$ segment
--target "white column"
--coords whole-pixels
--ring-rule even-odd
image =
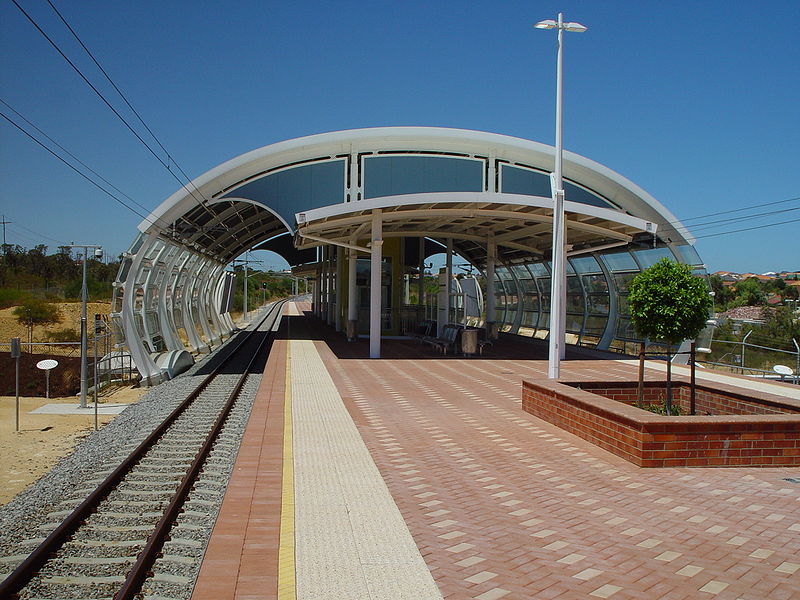
[[[380,358],[381,318],[381,296],[382,262],[382,215],[380,209],[375,209],[372,215],[371,258],[370,297],[370,358]]]
[[[418,306],[424,306],[424,270],[425,248],[425,237],[419,237],[419,268],[418,291]],[[423,319],[425,315],[421,315]]]
[[[486,321],[487,333],[489,333],[490,323],[495,323],[495,314],[496,310],[495,303],[495,271],[497,251],[494,237],[494,233],[489,233],[487,245],[486,287]]]
[[[357,251],[349,248],[348,261],[348,321],[353,321],[357,322],[358,318],[357,279]],[[354,237],[350,239],[350,245],[356,245],[357,239]],[[355,339],[358,335],[358,330],[357,325],[353,333]]]
[[[554,176],[552,181],[554,206],[552,252],[551,293],[548,374],[548,378],[557,379],[560,375],[560,361],[564,354],[565,337],[562,325],[564,321],[561,315],[566,305],[566,283],[564,263],[564,195],[562,177],[562,158],[563,150],[562,127],[562,88],[563,16],[559,12],[558,29],[556,123],[556,140]]]
[[[342,282],[343,268],[344,248],[340,247],[337,247],[336,254],[336,267],[335,290],[335,314],[334,318],[336,331],[341,333],[342,329],[343,289]]]
[[[446,321],[447,323],[451,322],[451,294],[453,271],[453,238],[447,238],[446,243],[447,243],[446,252],[446,279],[447,279],[445,292],[446,298],[445,307],[446,305]],[[439,332],[440,336],[443,332]]]

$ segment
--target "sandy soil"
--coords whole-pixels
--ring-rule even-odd
[[[94,413],[89,410],[87,415],[68,415],[28,414],[33,410],[45,404],[58,403],[77,404],[77,398],[58,398],[48,400],[40,397],[20,398],[20,432],[15,431],[16,400],[14,396],[0,396],[0,505],[6,503],[52,468],[59,458],[69,454],[78,442],[94,429]],[[135,403],[147,389],[125,387],[103,397],[100,403]],[[113,419],[115,415],[100,415],[98,421],[101,427]]]
[[[80,333],[81,302],[57,303],[62,319],[60,323],[46,327],[40,326],[33,326],[33,342],[47,342],[46,332],[64,329],[73,329]],[[18,323],[13,313],[14,307],[4,309],[0,309],[0,341],[7,343],[12,337],[19,337],[24,344],[28,341],[28,331],[27,326]],[[110,302],[88,302],[87,307],[87,320],[91,328],[95,314],[109,315],[110,309]]]

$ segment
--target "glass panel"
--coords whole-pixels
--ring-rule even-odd
[[[345,160],[336,160],[302,165],[275,172],[245,184],[226,194],[224,198],[246,198],[266,205],[279,214],[289,223],[294,223],[294,213],[319,207],[343,202],[345,191]]]
[[[552,194],[549,174],[533,170],[505,164],[501,164],[501,192],[505,193],[538,196],[547,198],[551,198]]]
[[[522,287],[524,308],[528,310],[538,310],[538,292],[535,281],[531,279],[525,279],[520,282]]]
[[[435,156],[424,156],[403,155],[391,156],[366,157],[364,161],[364,197],[369,198],[416,193],[433,192],[483,191],[483,181],[484,163],[480,160]]]
[[[583,284],[587,293],[608,293],[608,283],[604,275],[600,274],[601,275],[583,275]]]
[[[616,333],[615,337],[620,339],[635,340],[637,339],[636,333],[631,322],[629,318],[618,318],[617,321]]]
[[[583,294],[583,290],[580,282],[577,276],[567,276],[567,294]]]
[[[568,201],[606,208],[613,207],[610,203],[603,199],[601,197],[570,182],[564,180],[565,200]]]
[[[531,276],[527,268],[523,265],[513,265],[511,268],[515,276],[519,279],[530,279]]]
[[[566,330],[570,332],[576,333],[580,333],[582,329],[583,325],[583,315],[576,315],[566,314]]]
[[[602,317],[588,317],[585,324],[584,328],[584,332],[589,335],[594,335],[601,336],[605,330],[607,322],[607,319]]]
[[[661,248],[652,248],[645,250],[636,251],[635,254],[637,259],[641,265],[641,269],[643,270],[653,265],[663,258],[667,258],[671,260],[676,260],[668,248]]]
[[[566,308],[567,312],[583,314],[584,310],[584,298],[583,294],[568,294],[566,301]]]
[[[550,313],[540,313],[537,328],[542,329],[549,330],[550,322]]]
[[[621,294],[627,294],[629,290],[630,284],[634,278],[639,274],[637,273],[623,273],[613,275],[615,284],[617,291]]]
[[[592,256],[574,257],[569,261],[572,265],[577,273],[598,273],[602,271],[596,259]]]
[[[676,247],[679,255],[684,263],[693,266],[698,265],[702,265],[703,263],[697,252],[693,246],[689,245],[682,245]]]
[[[620,252],[622,253],[606,254],[601,256],[601,258],[610,271],[617,271],[638,270],[639,268],[631,255],[627,252]]]
[[[533,263],[528,265],[528,269],[534,276],[539,277],[548,277],[550,273],[545,264],[546,263]]]
[[[590,294],[586,297],[588,308],[588,312],[591,314],[598,314],[607,315],[609,312],[609,294]]]

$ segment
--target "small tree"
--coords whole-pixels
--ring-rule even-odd
[[[29,343],[32,343],[32,329],[34,325],[44,325],[60,323],[62,319],[58,307],[54,304],[37,298],[29,297],[24,300],[20,305],[13,309],[12,313],[16,318],[19,323],[28,327],[29,339]]]
[[[631,284],[628,297],[631,318],[638,335],[667,343],[667,396],[666,400],[667,414],[671,414],[672,391],[671,386],[671,346],[679,343],[684,340],[695,338],[706,325],[706,321],[713,304],[708,287],[702,279],[694,276],[688,266],[664,258],[635,277]],[[640,388],[643,374],[640,368]]]

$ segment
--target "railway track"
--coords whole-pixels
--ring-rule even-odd
[[[119,465],[99,473],[64,501],[64,506],[76,506],[75,497],[84,498],[75,509],[50,512],[51,522],[41,528],[48,533],[28,556],[5,557],[6,561],[20,559],[17,567],[0,585],[0,599],[53,600],[104,598],[119,600],[180,597],[170,593],[192,584],[192,572],[204,552],[203,534],[221,502],[241,432],[249,413],[249,403],[236,401],[244,394],[254,398],[261,372],[250,372],[253,365],[263,354],[280,322],[283,302],[273,303],[258,325],[235,341],[237,345],[151,434],[129,454],[106,462]]]

